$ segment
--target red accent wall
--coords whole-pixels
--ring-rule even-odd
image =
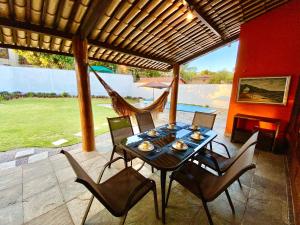
[[[290,118],[295,98],[295,94],[300,74],[300,0],[291,0],[291,1],[261,16],[242,25],[241,28],[238,53],[233,83],[232,92],[229,109],[226,127],[226,133],[230,134],[232,130],[233,118],[235,114],[240,113],[281,119],[283,123],[280,131],[284,131]],[[238,84],[239,77],[279,76],[287,76],[291,76],[291,81],[287,105],[283,106],[262,104],[236,103]]]

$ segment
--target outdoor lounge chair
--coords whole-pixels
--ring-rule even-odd
[[[112,153],[110,158],[110,162],[113,158],[115,152],[116,153],[125,158],[126,158],[125,164],[135,158],[136,157],[128,153],[126,153],[126,157],[124,157],[124,151],[119,145],[122,140],[127,137],[134,135],[134,134],[130,118],[129,116],[120,116],[122,117],[107,118],[109,126],[113,147]]]
[[[150,129],[155,129],[155,127],[152,116],[150,112],[145,112],[143,113],[139,113],[135,115],[136,117],[137,122],[138,124],[139,130],[141,133],[147,131],[152,130]]]
[[[230,167],[244,152],[248,150],[251,146],[255,148],[255,145],[257,141],[258,136],[258,132],[255,132],[239,150],[235,156],[231,157],[230,156],[227,146],[224,144],[216,141],[212,141],[224,147],[228,155],[228,158],[211,150],[206,149],[198,154],[198,155],[194,157],[194,160],[198,160],[200,166],[202,164],[214,170],[220,175],[221,175],[227,171]],[[238,178],[239,185],[242,187],[240,180]]]
[[[252,162],[255,148],[252,144],[247,150],[242,153],[223,175],[217,176],[209,172],[191,161],[189,161],[177,170],[172,173],[170,177],[170,182],[166,202],[167,205],[168,201],[172,183],[173,180],[175,180],[199,198],[201,199],[209,221],[209,225],[213,225],[212,219],[208,209],[207,202],[211,202],[216,198],[222,193],[225,192],[231,208],[233,213],[235,213],[234,207],[229,194],[227,188],[242,175],[247,171],[256,167]]]
[[[94,198],[98,199],[106,208],[111,214],[117,217],[122,217],[121,224],[125,224],[126,217],[129,210],[150,191],[153,191],[156,217],[159,218],[158,211],[157,194],[155,181],[146,178],[138,172],[131,167],[126,167],[122,170],[102,183],[100,183],[102,177],[104,173],[106,168],[113,163],[124,158],[118,157],[113,160],[106,163],[98,178],[97,182],[94,182],[86,172],[82,168],[74,158],[73,158],[71,154],[63,150],[60,152],[65,155],[67,158],[76,175],[76,182],[83,184],[92,194],[90,201],[86,210],[81,224],[83,225],[85,222]]]

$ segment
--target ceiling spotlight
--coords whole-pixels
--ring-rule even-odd
[[[186,16],[187,21],[189,21],[189,22],[193,20],[194,17],[193,13],[189,10]]]

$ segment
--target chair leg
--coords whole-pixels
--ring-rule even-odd
[[[81,225],[84,225],[86,220],[91,206],[94,198],[93,194],[92,197],[91,197],[88,205],[82,220]]]
[[[154,204],[155,208],[156,218],[159,219],[158,206],[157,196],[157,192],[156,187],[154,182],[153,194],[154,198]]]
[[[237,180],[241,189],[243,188],[240,180],[239,179]]]
[[[228,200],[233,213],[234,214],[235,214],[235,210],[231,199],[229,193],[227,189],[226,188],[225,192]]]
[[[128,212],[126,212],[124,216],[122,218],[120,222],[120,225],[124,225],[125,223],[125,222]]]
[[[166,201],[166,208],[168,206],[168,202],[170,193],[173,180],[171,176],[170,178],[170,181],[167,194]]]
[[[207,205],[207,203],[206,202],[202,200],[203,205],[207,215],[208,219],[210,225],[214,225],[209,211]]]
[[[110,159],[111,162],[113,159],[114,154],[115,152],[115,148],[113,148],[112,153]],[[108,168],[111,168],[111,164],[109,164]]]
[[[209,143],[210,148],[211,152],[213,150],[212,143],[212,142]]]

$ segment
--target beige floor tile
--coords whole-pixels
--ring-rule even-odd
[[[22,184],[22,167],[16,167],[18,168],[10,169],[5,171],[1,171],[0,176],[0,191],[4,189],[6,189],[15,186],[19,184]]]
[[[25,183],[36,178],[47,175],[48,174],[53,172],[53,169],[48,159],[44,160],[42,160],[38,162],[30,164],[24,165],[23,168],[23,182],[25,182]]]
[[[10,205],[6,206],[8,207],[2,208],[0,210],[0,224],[3,225],[22,225],[23,223],[23,215],[22,202],[18,202],[18,203]]]
[[[51,188],[57,185],[58,185],[57,180],[53,172],[45,175],[29,181],[23,184],[23,199],[27,199],[27,198],[31,197],[36,194],[42,193]]]
[[[73,180],[74,181],[76,176],[74,170],[73,171],[72,167],[69,166],[62,169],[58,170],[57,171],[56,169],[55,174],[60,184],[61,183],[62,183],[69,180]]]
[[[11,205],[22,202],[22,184],[17,184],[19,185],[16,185],[6,189],[0,191],[0,208],[5,208]]]
[[[67,202],[77,197],[85,192],[87,192],[87,189],[81,184],[76,182],[72,179],[69,180],[59,184],[61,192],[62,192],[63,198],[65,202]]]
[[[66,205],[62,205],[42,215],[41,216],[34,219],[25,224],[26,225],[74,225],[74,224],[69,213],[67,208]]]
[[[75,225],[80,225],[86,209],[88,204],[91,197],[91,194],[88,192],[85,193],[75,198],[67,203],[67,206]],[[96,199],[94,199],[90,210],[88,216],[87,220],[88,219],[100,212],[100,211],[104,209],[104,206]]]
[[[53,209],[63,204],[63,200],[59,189],[57,185],[41,193],[35,195],[26,199],[24,199],[23,208],[24,206],[24,222],[27,222],[43,214],[48,212]]]
[[[100,156],[100,153],[99,153],[95,151],[91,152],[81,152],[74,154],[72,154],[75,160],[79,161],[77,162],[82,162],[95,157]]]
[[[56,170],[60,170],[66,167],[70,166],[70,165],[66,157],[64,156],[66,155],[59,154],[54,156],[53,156],[49,158],[50,161],[52,166],[56,172]]]

